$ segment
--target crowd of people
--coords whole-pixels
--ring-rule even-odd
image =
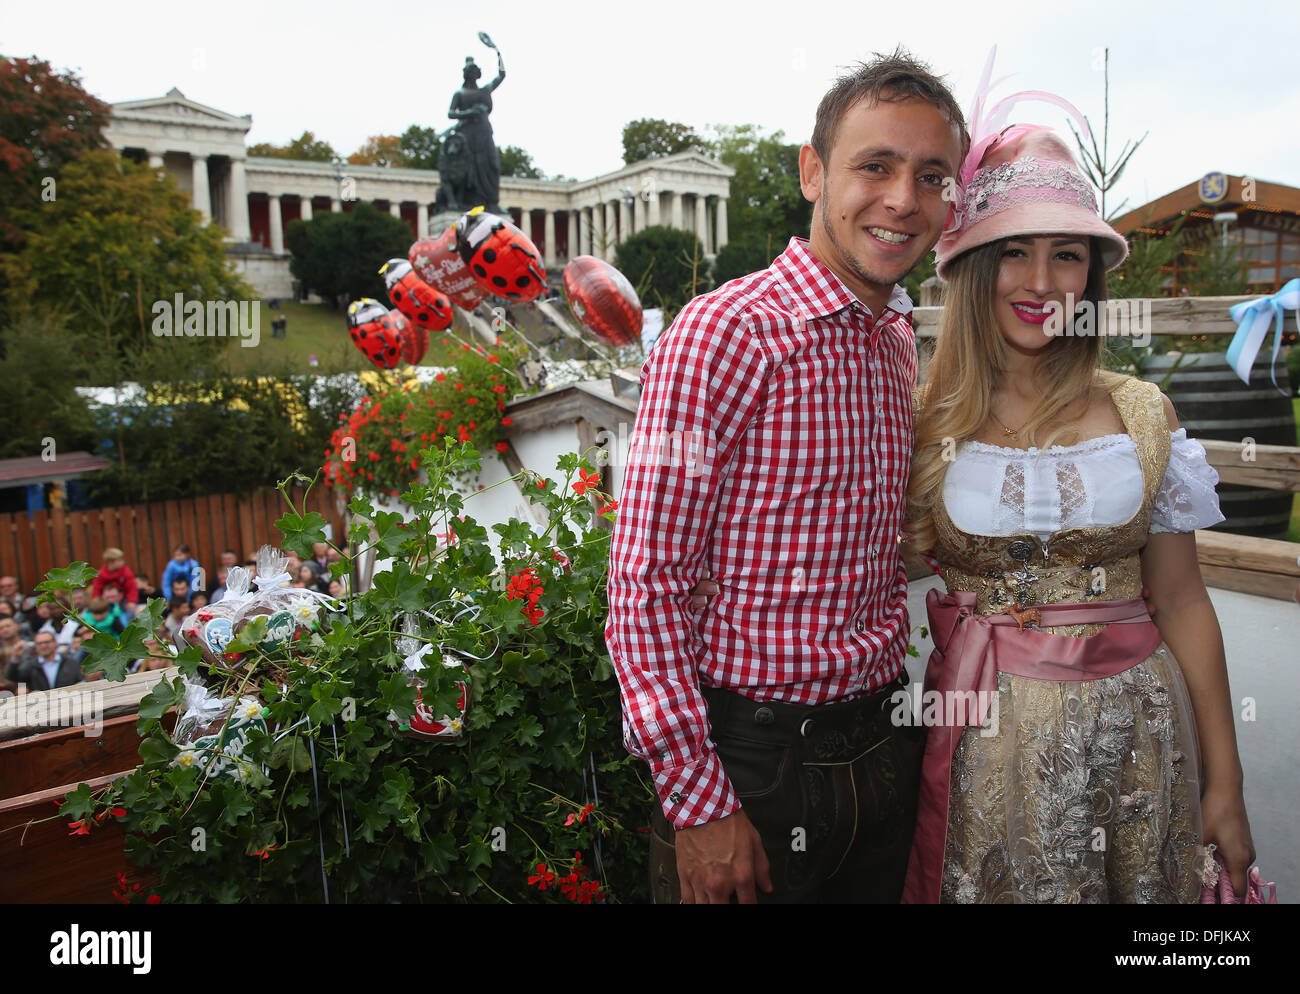
[[[83,644],[101,633],[118,637],[146,603],[157,598],[167,602],[163,622],[145,643],[151,654],[135,661],[131,671],[164,668],[170,664],[165,646],[171,645],[188,615],[204,606],[219,602],[226,594],[227,572],[241,562],[236,552],[223,551],[210,588],[205,570],[193,556],[190,545],[178,544],[161,572],[160,586],[154,587],[150,576],[133,571],[120,548],[105,548],[100,569],[90,585],[60,598],[66,602],[39,602],[37,594],[22,592],[17,576],[0,576],[0,692],[22,693],[55,689],[102,677],[102,672],[83,673],[83,664],[88,652]],[[345,592],[344,582],[330,579],[330,567],[342,557],[325,543],[315,543],[312,558],[302,561],[296,553],[286,552],[291,585],[341,597]],[[241,563],[252,574],[257,573],[256,557],[251,553]]]

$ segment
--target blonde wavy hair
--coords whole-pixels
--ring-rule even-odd
[[[903,526],[910,546],[919,553],[933,550],[936,540],[934,514],[940,500],[949,462],[956,446],[975,437],[991,414],[991,396],[1005,369],[1006,347],[995,314],[995,294],[1000,261],[1008,238],[976,248],[956,259],[950,267],[935,350],[916,396],[915,440],[908,492],[908,512]],[[1049,390],[1019,434],[1040,448],[1077,441],[1078,431],[1059,427],[1047,432],[1040,444],[1038,434],[1095,386],[1111,389],[1124,377],[1100,368],[1105,344],[1102,334],[1083,336],[1062,335],[1046,347],[1043,362]],[[1099,306],[1106,298],[1105,267],[1096,239],[1091,239],[1090,265],[1083,299]]]

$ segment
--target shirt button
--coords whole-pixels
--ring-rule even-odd
[[[862,620],[856,621],[855,627],[858,632],[865,632],[866,628],[866,622]]]
[[[669,801],[674,804],[680,804],[684,801],[682,795],[677,791],[673,791],[669,796]]]

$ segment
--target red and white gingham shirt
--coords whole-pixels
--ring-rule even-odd
[[[898,546],[913,442],[912,393],[918,368],[908,295],[897,286],[879,321],[797,237],[770,267],[692,300],[656,344],[642,369],[643,390],[611,548],[606,639],[620,681],[626,746],[648,763],[668,820],[678,829],[720,819],[740,807],[711,742],[701,685],[728,688],[753,699],[818,704],[874,692],[900,674],[908,641],[907,581]],[[708,569],[720,589],[702,614],[690,611],[690,591]]]

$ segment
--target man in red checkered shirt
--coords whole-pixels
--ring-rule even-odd
[[[903,661],[908,642],[907,581],[898,546],[913,439],[911,397],[918,366],[908,298],[897,282],[932,249],[949,216],[944,179],[955,176],[964,151],[964,121],[953,97],[927,67],[901,52],[871,62],[839,80],[820,102],[812,142],[800,151],[801,186],[814,207],[810,239],[794,239],[770,267],[692,300],[654,347],[642,370],[643,392],[611,550],[607,642],[620,680],[627,748],[648,763],[662,807],[652,830],[652,872],[657,902],[713,903],[768,901],[898,901],[906,869],[923,746],[918,730],[893,726],[889,697],[905,683]],[[691,609],[691,590],[707,572],[718,586],[702,614]]]

